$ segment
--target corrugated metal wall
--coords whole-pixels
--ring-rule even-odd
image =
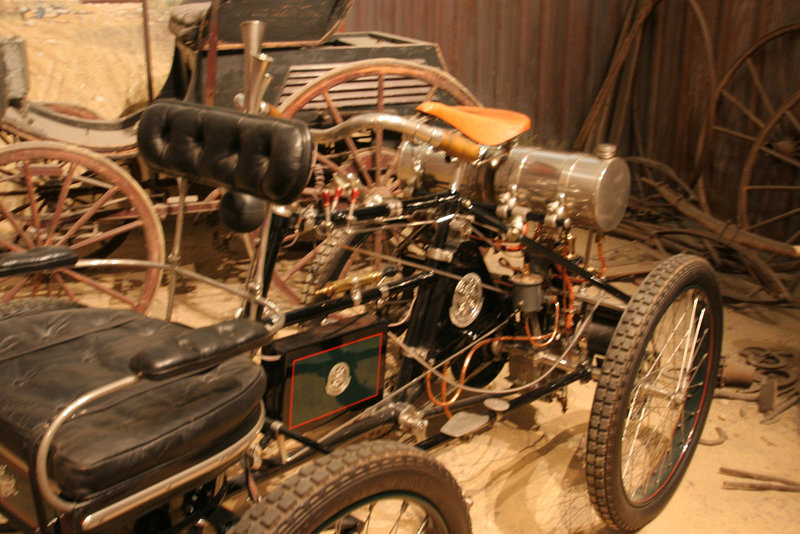
[[[356,0],[346,20],[346,31],[379,30],[439,43],[447,68],[487,106],[514,109],[528,113],[533,118],[535,141],[551,146],[571,148],[605,77],[631,1],[640,7],[643,1],[629,0]],[[657,4],[646,23],[630,99],[630,117],[620,137],[622,147],[628,154],[638,150],[676,167],[684,176],[696,175],[695,154],[712,94],[711,85],[747,46],[767,31],[800,20],[800,3],[796,0],[664,0]],[[704,39],[699,19],[707,22],[708,39]],[[714,66],[709,64],[706,43],[711,45]]]
[[[574,137],[603,78],[624,12],[626,2],[586,0],[552,1],[484,0],[434,1],[424,0],[356,0],[346,20],[347,31],[380,30],[439,43],[448,69],[487,106],[515,109],[531,114],[539,139],[563,142]]]

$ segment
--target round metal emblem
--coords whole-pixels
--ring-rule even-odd
[[[346,362],[339,362],[332,367],[328,375],[325,391],[329,396],[338,396],[346,390],[351,381],[351,375],[350,368]]]
[[[460,328],[468,327],[478,316],[482,308],[483,302],[483,293],[480,276],[476,273],[472,272],[465,275],[456,285],[449,310],[449,317],[452,324]]]

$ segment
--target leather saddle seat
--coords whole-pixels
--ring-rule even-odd
[[[187,468],[242,438],[257,425],[261,414],[260,402],[266,385],[263,370],[246,355],[235,356],[206,371],[185,374],[161,380],[141,380],[134,385],[85,405],[57,431],[50,452],[48,473],[66,498],[80,500],[95,496],[133,492]],[[181,325],[147,317],[134,312],[87,308],[49,309],[45,306],[0,321],[0,442],[4,448],[32,465],[36,450],[50,420],[67,405],[93,389],[133,374],[129,362],[133,357],[195,330]]]

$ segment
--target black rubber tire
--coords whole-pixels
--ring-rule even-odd
[[[604,361],[592,408],[587,441],[587,483],[592,503],[605,522],[614,528],[625,531],[638,530],[655,518],[671,498],[687,468],[702,433],[718,377],[722,331],[722,305],[719,288],[713,269],[703,259],[687,255],[678,255],[661,262],[646,278],[629,303],[618,324]],[[687,369],[695,369],[684,388],[667,370],[681,371],[668,365],[679,358],[671,358],[687,347],[692,347],[693,359]],[[687,336],[685,345],[674,341],[685,339],[669,334],[685,326]],[[646,418],[661,409],[663,414],[648,427]],[[638,458],[647,458],[644,469],[636,470]],[[636,486],[633,477],[641,473],[641,485]],[[696,318],[698,323],[678,321],[684,318]],[[670,410],[674,420],[662,420]],[[625,431],[634,430],[632,440]]]
[[[340,245],[356,247],[366,239],[366,234],[349,234],[344,229],[336,228],[318,245],[315,255],[311,262],[308,272],[303,297],[305,303],[317,302],[321,298],[314,296],[314,292],[328,282],[338,279],[347,261],[353,253]]]
[[[344,447],[307,465],[247,511],[240,521],[230,531],[234,534],[277,533],[284,534],[307,534],[319,531],[332,520],[350,512],[360,504],[384,498],[396,499],[400,496],[413,502],[420,503],[432,514],[429,532],[452,533],[471,533],[470,517],[459,486],[447,470],[423,451],[410,446],[390,441],[371,441]]]
[[[50,311],[77,308],[82,308],[83,306],[70,300],[47,297],[34,297],[30,298],[23,298],[0,304],[0,320],[5,320],[10,318]]]

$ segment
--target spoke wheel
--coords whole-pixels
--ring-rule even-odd
[[[162,227],[149,198],[139,184],[119,166],[106,158],[88,150],[55,142],[34,141],[14,144],[0,149],[0,251],[18,252],[49,245],[68,246],[77,251],[81,260],[100,259],[135,259],[162,263],[164,259],[164,239]],[[49,272],[10,277],[1,282],[2,302],[26,296],[64,296],[75,302],[86,302],[113,307],[129,307],[141,312],[146,310],[159,283],[161,270],[157,268],[103,267],[61,268]]]
[[[622,530],[637,530],[655,518],[671,498],[687,468],[701,435],[713,395],[719,366],[722,323],[722,304],[714,272],[704,260],[693,256],[679,255],[663,261],[649,274],[628,305],[617,327],[604,361],[592,408],[587,445],[587,481],[591,500],[600,515],[609,525]]]
[[[357,532],[362,533],[465,533],[471,531],[469,515],[459,487],[448,471],[422,451],[406,445],[385,441],[375,441],[356,444],[340,449],[307,465],[250,509],[232,530],[234,534],[261,532],[295,534]]]
[[[705,145],[709,178],[707,189],[712,211],[720,220],[736,217],[739,224],[751,231],[775,240],[797,243],[800,235],[800,214],[796,209],[800,195],[800,154],[797,149],[800,138],[800,111],[797,104],[800,76],[797,64],[800,59],[800,24],[792,24],[767,33],[747,48],[733,63],[720,80],[714,95]],[[730,189],[734,184],[738,189],[738,204],[724,202],[729,199],[713,193],[721,189]]]

